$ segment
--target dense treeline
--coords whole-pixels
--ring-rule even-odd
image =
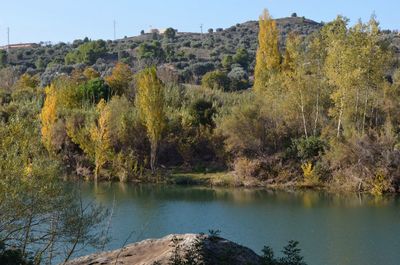
[[[157,44],[138,47],[142,56],[134,68],[120,61],[106,76],[92,67],[77,67],[69,74],[61,75],[45,88],[41,88],[38,75],[25,74],[20,77],[10,75],[9,82],[4,84],[1,96],[1,117],[3,124],[8,124],[16,115],[40,122],[42,143],[47,150],[49,157],[62,165],[64,174],[86,178],[128,181],[156,181],[176,171],[231,171],[236,184],[250,180],[271,185],[291,185],[318,186],[371,192],[378,194],[397,191],[399,182],[399,108],[400,71],[394,71],[396,64],[391,48],[382,36],[378,23],[373,17],[368,23],[358,23],[349,28],[347,18],[339,17],[309,36],[291,33],[286,36],[284,46],[276,22],[265,12],[259,22],[259,42],[254,69],[254,89],[244,89],[252,83],[248,74],[251,61],[247,49],[240,49],[232,56],[227,56],[219,66],[200,67],[195,71],[202,80],[202,86],[182,84],[162,67],[154,67],[158,58]],[[95,43],[85,42],[76,50],[66,55],[65,60],[90,64],[97,55],[104,53],[105,42],[99,41]],[[40,113],[35,113],[29,106],[40,108]],[[173,40],[176,36],[171,32],[166,38]]]

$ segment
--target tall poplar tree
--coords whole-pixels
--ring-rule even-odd
[[[153,173],[155,173],[156,167],[157,157],[159,142],[161,139],[163,130],[165,126],[165,115],[164,104],[165,100],[164,91],[164,86],[160,79],[157,76],[157,72],[156,67],[150,67],[143,70],[136,75],[136,85],[137,89],[136,100],[136,106],[139,110],[143,122],[147,130],[147,134],[149,138],[151,145],[150,165]]]
[[[280,66],[280,61],[279,44],[278,35],[279,33],[276,26],[276,22],[272,18],[267,10],[265,9],[259,20],[259,32],[258,39],[259,45],[257,50],[256,59],[255,74],[254,89],[256,93],[264,91],[266,87],[270,77],[273,72],[278,70]]]

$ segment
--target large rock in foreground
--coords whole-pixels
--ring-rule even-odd
[[[250,249],[219,237],[191,234],[185,234],[183,235],[170,235],[160,239],[150,239],[128,245],[122,249],[90,255],[73,260],[67,263],[67,265],[106,265],[110,264],[127,265],[139,265],[170,264],[174,258],[184,260],[190,264],[224,264],[237,265],[260,264],[260,257]]]

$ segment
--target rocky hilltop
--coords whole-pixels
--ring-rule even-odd
[[[228,264],[233,265],[260,264],[261,258],[254,252],[248,248],[244,247],[225,239],[214,236],[194,234],[184,234],[182,235],[169,235],[160,239],[150,239],[128,245],[122,249],[94,254],[76,259],[69,262],[65,265],[106,265],[110,264],[127,265],[162,265],[170,264],[178,260],[186,261],[186,264],[200,264],[200,259],[205,264]]]

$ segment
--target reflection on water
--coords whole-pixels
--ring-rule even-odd
[[[206,232],[210,229],[220,229],[224,237],[249,247],[259,252],[266,243],[278,251],[290,239],[298,240],[308,263],[312,265],[380,264],[391,265],[399,264],[400,256],[400,206],[398,197],[385,197],[377,199],[367,195],[351,194],[331,194],[320,192],[277,192],[262,190],[234,189],[156,185],[133,185],[117,183],[84,183],[82,187],[85,200],[92,200],[111,208],[115,199],[115,205],[111,231],[112,241],[108,247],[112,249],[121,247],[125,241],[134,242],[147,238],[160,237],[172,233],[191,233]]]

